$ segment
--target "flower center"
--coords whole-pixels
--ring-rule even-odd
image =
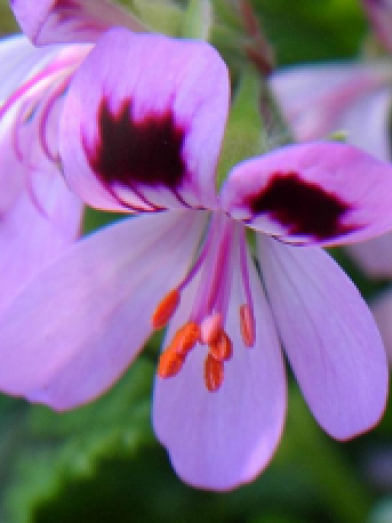
[[[198,276],[198,286],[193,305],[187,322],[178,329],[170,343],[161,354],[157,373],[162,378],[170,378],[176,376],[182,369],[187,356],[198,344],[207,346],[208,350],[204,365],[204,382],[208,391],[215,392],[220,388],[224,380],[224,366],[233,356],[233,343],[226,329],[226,318],[230,301],[234,266],[239,256],[243,300],[238,312],[240,331],[243,343],[247,347],[252,347],[255,342],[255,326],[247,263],[247,251],[244,227],[221,213],[215,213],[209,224],[209,229],[186,276],[179,285],[165,296],[156,307],[152,316],[152,325],[154,329],[164,328],[174,315],[181,301],[181,292]]]

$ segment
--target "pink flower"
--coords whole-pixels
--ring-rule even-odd
[[[391,90],[392,68],[388,60],[372,63],[346,62],[332,64],[299,66],[279,71],[271,76],[271,87],[282,107],[285,115],[292,127],[296,138],[300,141],[319,139],[323,138],[334,132],[341,131],[347,133],[347,141],[375,155],[381,159],[391,161],[389,139],[389,112],[391,100]],[[392,275],[392,232],[379,237],[347,247],[347,251],[362,268],[372,276],[383,277]]]
[[[3,102],[0,108],[0,184],[1,188],[0,205],[0,269],[1,277],[0,312],[4,309],[17,293],[44,267],[69,245],[79,234],[82,206],[80,201],[66,186],[59,167],[58,144],[58,125],[66,90],[73,75],[92,47],[92,43],[57,45],[46,45],[42,48],[34,48],[24,36],[15,36],[4,40],[0,44],[0,98]],[[19,22],[35,43],[42,44],[61,41],[72,42],[93,42],[108,27],[108,23],[123,22],[137,29],[136,21],[125,16],[122,10],[106,1],[97,3],[90,0],[80,1],[29,1],[14,0],[11,5]]]
[[[386,58],[375,61],[357,61],[323,64],[314,64],[284,69],[271,76],[271,87],[278,99],[297,139],[301,141],[320,139],[336,131],[346,132],[348,142],[358,146],[384,160],[391,161],[390,134],[390,116],[392,69],[391,61]],[[347,247],[347,251],[366,273],[376,277],[392,277],[392,232],[367,241]],[[392,52],[392,2],[388,0],[362,0],[363,7],[373,28],[375,35],[388,51]]]
[[[178,41],[155,35],[133,35],[121,28],[105,32],[77,72],[70,85],[60,122],[60,154],[68,184],[88,203],[101,209],[145,213],[108,227],[76,243],[45,270],[13,302],[0,319],[1,368],[0,388],[63,411],[92,400],[113,384],[135,358],[154,329],[169,323],[154,390],[153,423],[156,435],[169,452],[174,469],[187,483],[208,489],[225,490],[250,481],[268,464],[280,439],[286,411],[286,385],[281,342],[314,417],[331,436],[344,440],[371,428],[381,416],[387,397],[388,375],[385,352],[369,310],[350,280],[319,246],[357,241],[383,232],[392,226],[392,167],[353,147],[335,143],[314,143],[286,147],[238,164],[230,173],[220,193],[216,192],[216,168],[229,106],[229,75],[225,65],[213,48],[202,42]],[[253,251],[247,246],[247,226],[256,236]]]

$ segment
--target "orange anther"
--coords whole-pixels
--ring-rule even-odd
[[[152,318],[152,328],[157,329],[164,328],[173,315],[179,303],[180,299],[180,293],[178,289],[174,289],[166,295],[156,307],[153,313]]]
[[[185,357],[178,354],[174,348],[171,346],[163,352],[160,357],[157,372],[159,376],[163,378],[167,378],[172,377],[178,374],[182,367],[184,363]]]
[[[215,342],[220,334],[222,327],[222,315],[218,312],[214,312],[208,316],[202,321],[201,326],[201,340],[203,344],[209,345]]]
[[[184,357],[192,350],[195,345],[200,339],[200,328],[198,324],[194,322],[188,322],[182,327],[177,331],[170,345],[178,354]]]
[[[204,375],[206,387],[209,392],[215,392],[219,389],[223,382],[224,374],[223,362],[217,360],[210,355],[209,353],[205,361]]]
[[[230,339],[224,331],[221,331],[219,336],[217,340],[209,346],[209,352],[212,357],[216,360],[221,362],[229,360],[232,357],[233,351],[232,341]]]
[[[255,340],[255,323],[253,314],[248,304],[241,305],[239,310],[240,316],[240,329],[242,338],[245,346],[249,347],[253,347]]]

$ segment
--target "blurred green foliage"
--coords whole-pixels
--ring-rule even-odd
[[[376,449],[392,451],[392,408],[388,409],[382,423],[372,432],[346,444],[334,442],[325,435],[313,420],[291,375],[287,426],[280,447],[270,466],[256,481],[231,493],[219,494],[194,490],[181,483],[172,470],[165,452],[154,438],[150,422],[155,360],[160,340],[159,336],[152,340],[144,352],[112,390],[93,403],[69,413],[57,414],[42,406],[32,406],[21,400],[0,396],[0,523],[80,523],[90,521],[97,523],[160,522],[294,523],[298,522],[347,523],[392,521],[391,505],[382,500],[388,494],[386,485],[375,482],[367,467]],[[280,65],[320,60],[331,60],[358,55],[368,28],[357,0],[252,0],[263,30],[276,51],[277,60]],[[212,0],[222,24],[214,36],[226,59],[238,51],[238,35],[241,25],[225,0]],[[182,3],[162,8],[173,15],[165,18],[155,9],[159,2],[150,0],[123,0],[138,12],[144,12],[161,31],[180,32]],[[333,251],[338,260],[355,279],[365,296],[369,297],[382,285],[370,282],[338,251]],[[119,217],[88,210],[83,229],[88,232]],[[0,31],[4,34],[15,31],[17,27],[4,0],[0,0]]]

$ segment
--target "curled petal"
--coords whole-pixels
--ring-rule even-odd
[[[353,284],[335,262],[323,251],[316,247],[300,247],[285,245],[261,234],[258,239],[261,268],[267,293],[286,353],[311,411],[324,430],[337,439],[345,440],[368,430],[378,422],[384,410],[388,391],[388,370],[385,351],[374,320],[366,304]]]
[[[66,176],[70,184],[83,199],[92,205],[106,209],[139,210],[149,211],[161,208],[204,207],[216,207],[215,182],[215,170],[227,114],[229,95],[228,73],[224,62],[208,44],[195,41],[179,41],[158,35],[134,35],[123,29],[113,29],[103,36],[75,75],[65,102],[60,135],[60,150]]]
[[[47,61],[53,53],[53,49],[36,49],[25,36],[19,35],[14,35],[0,40],[0,75],[1,79],[0,88],[0,107],[6,98],[12,94],[37,66],[37,64]]]
[[[40,0],[34,3],[30,0],[10,0],[10,4],[15,16],[23,31],[32,41],[36,45],[44,45],[56,43],[94,42],[104,31],[113,26],[124,26],[134,31],[140,31],[144,28],[130,13],[115,3],[108,0]]]
[[[205,218],[197,213],[184,215],[174,212],[169,214],[131,219],[107,228],[75,244],[58,260],[39,275],[17,298],[7,309],[0,320],[0,344],[2,348],[2,365],[0,371],[0,388],[10,394],[22,395],[32,401],[43,402],[58,410],[68,409],[90,400],[103,392],[122,374],[141,348],[151,330],[151,316],[157,302],[185,273]]]
[[[252,228],[277,237],[283,242],[301,244],[336,245],[365,240],[392,229],[392,209],[391,204],[392,184],[392,168],[390,164],[376,159],[357,148],[339,143],[315,143],[287,146],[263,156],[239,164],[231,173],[223,189],[222,208],[234,218],[245,221]]]
[[[16,108],[7,112],[0,121],[0,305],[0,312],[26,284],[75,240],[79,233],[82,210],[82,203],[67,187],[56,163],[51,161],[44,153],[39,138],[39,120],[30,118],[18,127],[15,120],[19,119],[20,109]],[[48,143],[55,139],[59,113],[54,109],[47,124],[47,133]]]
[[[183,367],[175,377],[166,379],[156,378],[153,405],[153,422],[156,435],[168,450],[173,467],[182,479],[193,486],[214,490],[228,490],[250,481],[267,466],[279,441],[283,426],[286,408],[286,382],[281,352],[277,335],[263,291],[252,261],[248,258],[257,327],[256,343],[252,349],[245,347],[240,331],[239,308],[241,303],[239,261],[235,265],[233,279],[233,289],[226,322],[228,334],[233,343],[233,357],[224,363],[224,378],[219,390],[209,393],[203,378],[203,369],[207,354],[206,346],[196,346],[188,356]],[[179,326],[186,322],[199,285],[196,280],[186,289],[179,309],[170,325],[167,339],[171,339]]]

